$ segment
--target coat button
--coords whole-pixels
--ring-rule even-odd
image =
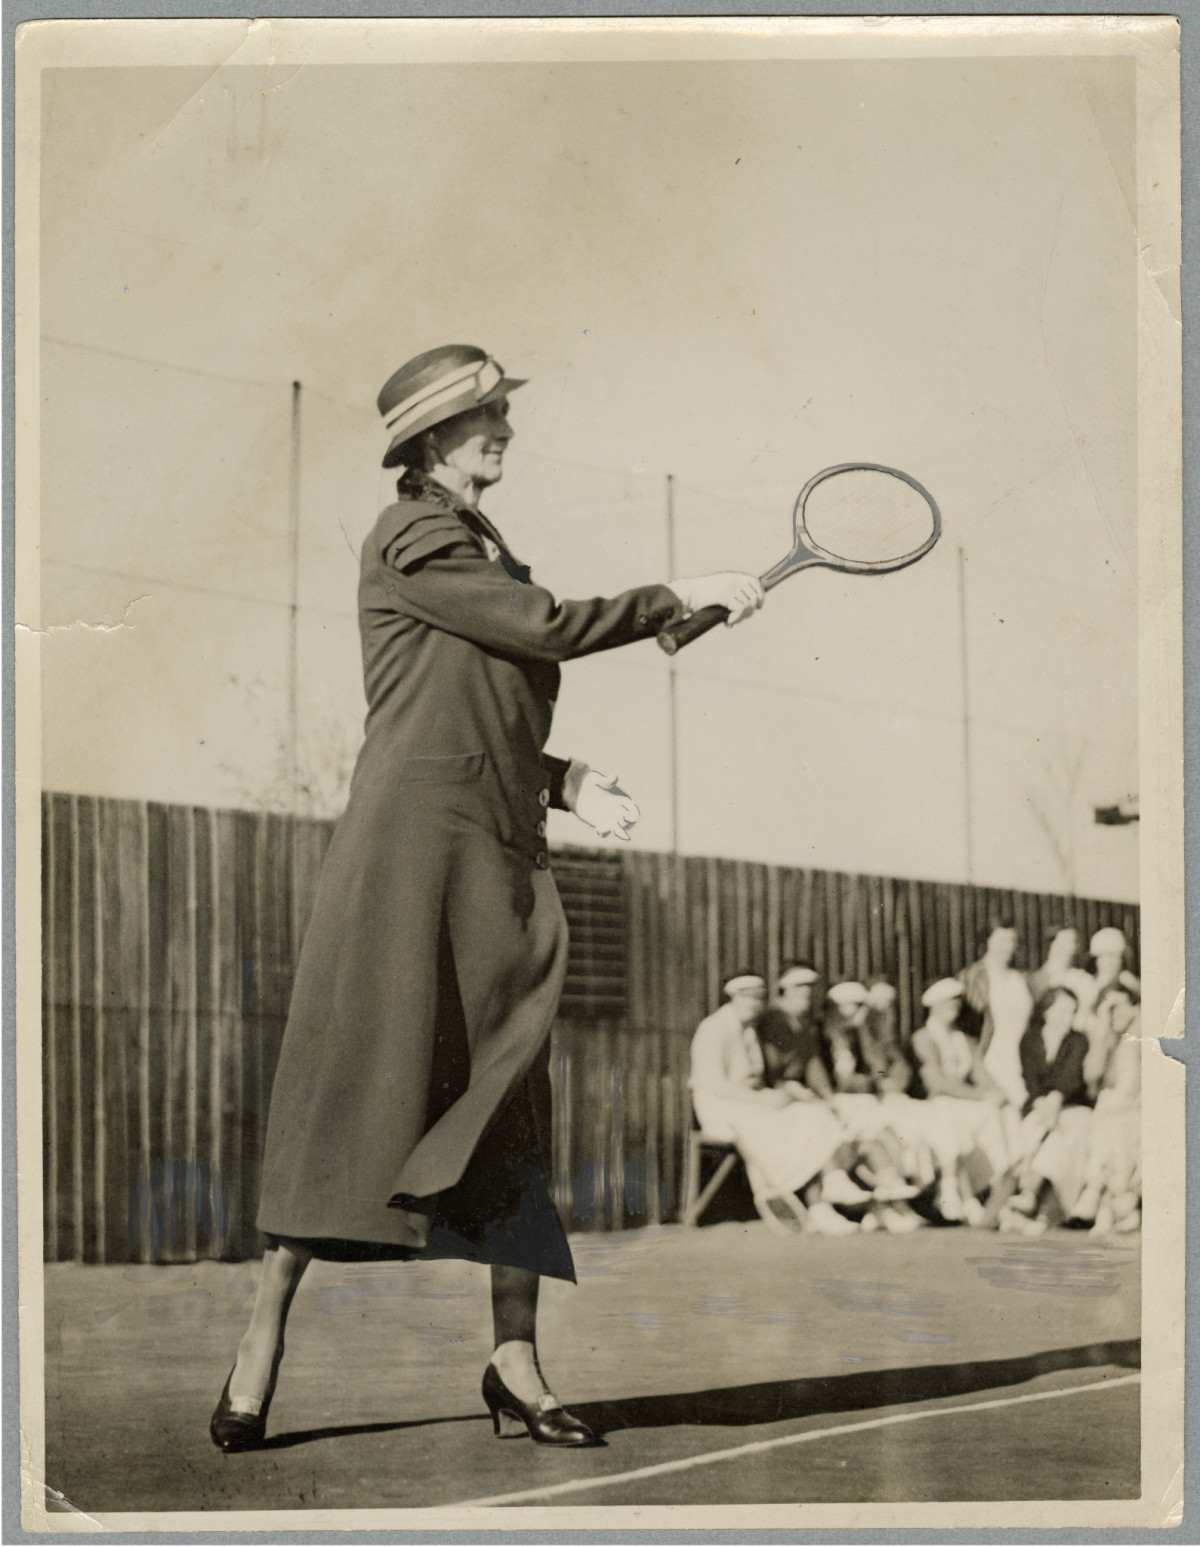
[[[539,837],[545,837],[547,830],[547,824],[545,820],[542,820],[538,822],[536,830]]]
[[[537,853],[535,857],[535,863],[538,869],[545,871],[549,869],[550,863],[549,854],[543,850]]]
[[[538,791],[538,798],[539,804],[543,807],[548,807],[550,799],[550,792],[548,788],[544,788]]]

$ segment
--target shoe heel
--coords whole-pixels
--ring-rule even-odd
[[[516,1415],[504,1409],[500,1409],[492,1412],[494,1435],[502,1439],[527,1437],[529,1431],[524,1421]]]

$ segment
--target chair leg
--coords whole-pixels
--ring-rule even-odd
[[[738,1163],[739,1157],[736,1152],[730,1152],[722,1160],[708,1184],[684,1214],[684,1223],[688,1225],[696,1225],[704,1212]]]
[[[691,1223],[700,1184],[701,1146],[699,1135],[693,1130],[688,1135],[685,1156],[681,1218],[686,1225]]]

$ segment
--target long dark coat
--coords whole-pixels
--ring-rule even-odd
[[[546,853],[546,807],[561,804],[565,762],[544,756],[562,661],[648,637],[681,613],[675,593],[656,585],[609,599],[559,603],[513,559],[495,528],[432,481],[406,474],[363,548],[359,603],[369,717],[348,803],[329,848],[301,955],[271,1100],[258,1225],[266,1234],[307,1240],[322,1257],[455,1256],[574,1278],[570,1252],[549,1193],[550,1091],[547,1046],[565,971],[566,925]]]

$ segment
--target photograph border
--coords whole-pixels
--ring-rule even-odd
[[[1169,514],[1181,480],[1179,457],[1183,434],[1189,435],[1190,466],[1194,466],[1195,431],[1185,410],[1194,399],[1194,355],[1190,373],[1180,364],[1179,329],[1173,319],[1168,292],[1172,274],[1178,279],[1178,251],[1173,246],[1170,189],[1160,194],[1160,207],[1152,212],[1139,207],[1139,231],[1144,252],[1140,282],[1139,509],[1157,511],[1158,528],[1139,527],[1140,587],[1155,599],[1152,649],[1142,658],[1139,690],[1142,786],[1143,960],[1147,985],[1146,1024],[1162,1026],[1159,1038],[1179,1038],[1183,1033],[1184,880],[1177,836],[1182,825],[1183,782],[1181,768],[1184,743],[1194,747],[1194,714],[1185,702],[1181,652],[1187,618],[1188,684],[1194,679],[1200,632],[1184,608],[1194,589],[1197,540],[1184,519],[1180,552],[1175,552]],[[5,492],[5,589],[18,642],[14,652],[13,629],[6,634],[8,683],[18,674],[19,696],[10,696],[4,721],[6,796],[6,951],[17,969],[6,974],[8,1025],[16,1028],[19,1037],[29,1011],[24,998],[18,1002],[16,990],[29,983],[28,998],[36,1002],[40,970],[37,937],[37,868],[26,851],[17,849],[30,808],[37,812],[38,781],[17,760],[17,746],[28,747],[38,728],[37,695],[29,679],[30,661],[36,660],[36,621],[28,623],[14,600],[13,591],[23,604],[32,593],[16,540],[18,521],[17,488],[34,488],[36,468],[36,432],[21,416],[37,373],[28,351],[37,341],[22,340],[19,325],[14,339],[14,319],[30,316],[26,287],[30,281],[30,245],[37,232],[17,226],[23,201],[20,185],[13,182],[32,149],[21,137],[30,133],[30,123],[18,123],[14,136],[12,113],[6,121],[6,183],[8,187],[10,276],[6,313],[9,371],[9,402],[15,404],[16,439],[12,414],[5,423],[8,464]],[[636,1510],[639,1520],[652,1526],[655,1539],[746,1541],[793,1538],[798,1531],[815,1540],[882,1540],[892,1531],[916,1529],[933,1540],[993,1540],[1009,1533],[1051,1530],[1058,1526],[1058,1510],[1075,1513],[1088,1505],[1034,1503],[1023,1508],[1009,1504],[998,1507],[1023,1517],[1001,1531],[970,1532],[968,1515],[982,1523],[996,1512],[997,1505],[861,1505],[863,1532],[844,1525],[831,1532],[824,1517],[835,1514],[843,1518],[854,1506],[755,1506],[755,1531],[740,1525],[750,1511],[734,1506],[704,1507],[705,1520],[720,1520],[720,1530],[673,1526],[661,1516],[676,1515],[681,1506]],[[427,1540],[432,1532],[453,1534],[444,1539],[497,1541],[531,1539],[529,1532],[551,1531],[553,1541],[585,1540],[602,1530],[605,1540],[648,1540],[646,1526],[632,1532],[627,1525],[631,1508],[587,1508],[588,1527],[577,1527],[578,1510],[521,1510],[521,1527],[512,1529],[513,1510],[491,1511],[486,1519],[455,1520],[452,1508],[433,1511],[354,1511],[355,1523],[327,1522],[317,1511],[241,1512],[236,1520],[210,1513],[186,1518],[191,1531],[234,1531],[247,1540],[312,1540],[315,1532],[338,1531],[337,1540],[350,1540],[355,1532],[368,1531],[397,1540]],[[25,1154],[39,1154],[41,1115],[28,1068],[19,1067],[14,1036],[6,1040],[6,1144],[5,1305],[5,1433],[10,1442],[4,1465],[10,1466],[19,1435],[23,1448],[32,1436],[21,1432],[12,1379],[19,1341],[25,1352],[24,1380],[31,1377],[30,1352],[40,1337],[40,1310],[20,1329],[14,1326],[18,1296],[16,1258],[22,1243],[26,1253],[25,1305],[33,1304],[28,1292],[42,1277],[27,1264],[32,1242],[40,1257],[40,1210],[17,1213],[16,1145],[23,1142]],[[1144,1101],[1162,1100],[1174,1105],[1169,1117],[1148,1134],[1147,1166],[1161,1167],[1168,1187],[1182,1185],[1184,1106],[1180,1093],[1183,1079],[1176,1065],[1185,1061],[1182,1048],[1172,1046],[1146,1061]],[[1145,1448],[1152,1443],[1155,1425],[1177,1408],[1182,1398],[1182,1372],[1177,1361],[1183,1330],[1177,1319],[1144,1324],[1158,1348],[1152,1351],[1162,1373],[1162,1383],[1145,1382],[1143,1416],[1143,1463],[1158,1464]],[[1180,1195],[1174,1208],[1161,1210],[1153,1227],[1148,1223],[1144,1246],[1143,1282],[1148,1283],[1146,1263],[1164,1251],[1184,1268],[1177,1241],[1184,1228],[1184,1202]],[[887,15],[898,19],[918,15],[968,21],[968,9],[978,17],[1005,17],[1022,26],[1043,11],[959,6],[892,7]],[[30,1532],[9,1514],[14,1498],[12,1486],[5,1490],[5,1540],[67,1538],[97,1527],[82,1517],[73,1529],[59,1516],[44,1517],[47,1527]],[[1172,395],[1171,364],[1183,378],[1184,404],[1168,404],[1167,411],[1147,416],[1144,395],[1152,369],[1167,375],[1161,390],[1169,401]],[[6,12],[8,53],[5,62],[10,101],[20,110],[20,85],[13,77],[14,27],[39,18],[35,6],[19,3]],[[769,10],[732,18],[692,9],[676,12],[674,19],[695,18],[698,23],[725,22],[735,31],[783,20]],[[1175,1499],[1185,1497],[1160,1465],[1155,1484],[1165,1512],[1157,1516],[1162,1525],[1175,1524]],[[476,17],[517,23],[516,16],[495,8],[438,12],[425,7],[420,20],[431,21]],[[819,18],[861,19],[866,13],[830,5],[791,12],[811,22]],[[328,6],[307,13],[343,20],[373,15],[371,7]],[[1057,1540],[1111,1540],[1110,1531],[1078,1528],[1063,1521],[1069,1534],[1054,1530]],[[120,1516],[104,1516],[109,1530],[162,1534],[157,1524],[141,1525]],[[1104,12],[1080,6],[1075,14],[1120,17],[1162,16],[1162,12],[1150,7]],[[152,15],[183,20],[182,6],[140,6],[137,20]],[[64,6],[57,11],[54,20],[97,18],[103,14],[94,8]],[[591,8],[570,14],[571,23],[618,18],[617,13]],[[1194,58],[1196,23],[1183,18],[1183,57]],[[1194,168],[1194,127],[1184,112],[1185,162]],[[241,20],[235,10],[204,6],[203,20]],[[304,7],[257,13],[261,20],[306,17]],[[627,9],[619,14],[634,21],[651,16],[662,17],[669,8]],[[32,1482],[22,1459],[18,1461],[17,1489],[28,1496]],[[1141,1538],[1130,1522],[1113,1526],[1123,1541]],[[931,1519],[934,1512],[953,1512],[959,1519],[945,1529]],[[1165,887],[1146,888],[1144,882],[1151,870],[1167,878]],[[1067,8],[1046,19],[1050,27],[1070,21]],[[1190,319],[1195,302],[1188,291],[1183,301],[1184,317]],[[1120,1521],[1129,1505],[1115,1503],[1106,1507]],[[1195,512],[1194,485],[1185,498],[1185,512]],[[252,1512],[258,1531],[244,1531],[244,1518]],[[561,18],[561,12],[545,11],[536,14],[547,20]],[[1166,984],[1179,984],[1178,991],[1163,999]],[[1187,852],[1192,853],[1196,835],[1187,831]],[[27,1183],[35,1193],[41,1177],[30,1177]],[[1179,1304],[1184,1304],[1182,1284],[1175,1287]],[[264,1514],[272,1518],[265,1534],[262,1529]],[[1162,1274],[1154,1274],[1154,1285],[1161,1287]],[[1187,1098],[1188,1109],[1197,1098],[1193,1091]],[[181,1539],[196,1541],[196,1534],[184,1533]],[[1179,1523],[1187,1529],[1190,1509]],[[799,1511],[805,1517],[802,1525],[795,1518]],[[392,1523],[403,1515],[403,1528]]]

